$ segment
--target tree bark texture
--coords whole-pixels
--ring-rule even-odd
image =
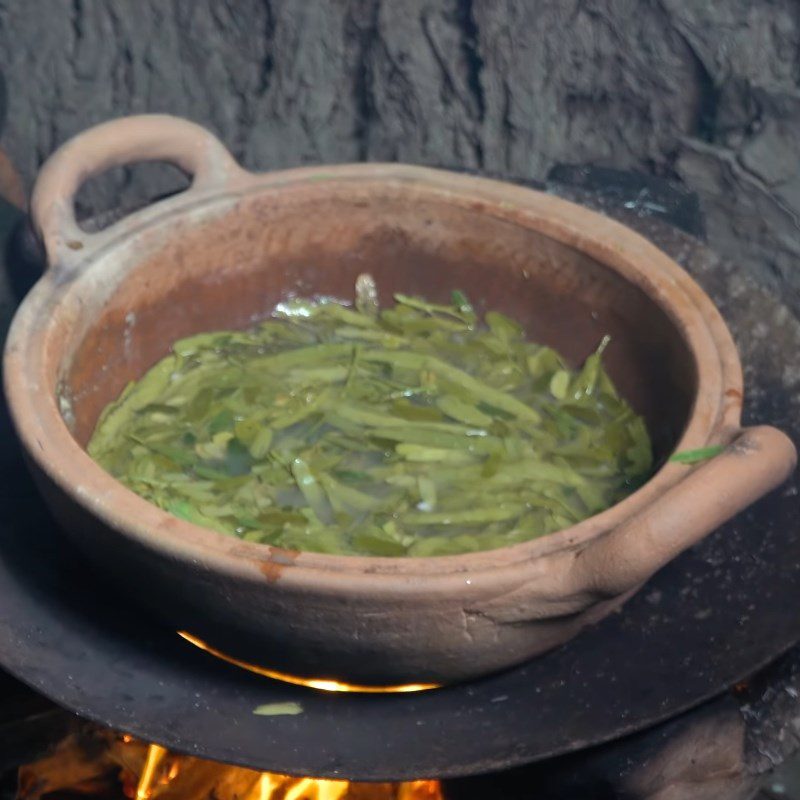
[[[700,194],[712,246],[736,260],[761,282],[784,293],[800,312],[800,158],[800,4],[795,0],[317,0],[0,0],[0,66],[8,88],[8,114],[1,142],[29,185],[44,158],[69,136],[100,120],[129,113],[166,111],[199,121],[215,131],[247,167],[260,170],[314,162],[393,160],[482,170],[496,174],[543,180],[556,163],[589,163],[643,171],[678,180]],[[121,171],[91,185],[80,197],[84,212],[142,200],[175,186],[175,176],[151,166]]]

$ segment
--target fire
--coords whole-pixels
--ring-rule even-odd
[[[442,800],[440,782],[435,780],[420,780],[394,784],[360,784],[342,780],[299,778],[273,773],[250,773],[255,776],[245,794],[236,796],[246,800],[351,800]],[[422,683],[382,686],[352,684],[326,678],[304,678],[246,662],[228,655],[186,631],[178,631],[178,635],[194,646],[230,664],[268,678],[327,692],[382,693],[403,693],[423,691],[438,688],[438,684]],[[170,783],[178,774],[177,762],[173,762],[172,771],[158,778],[157,768],[167,754],[159,745],[150,744],[135,792],[135,800],[156,800],[160,795],[159,787]],[[222,794],[217,786],[212,795],[221,799]],[[169,795],[177,800],[186,800],[180,795]],[[239,774],[248,774],[250,770],[238,769]]]
[[[152,786],[157,768],[164,758],[167,751],[159,745],[151,744],[148,749],[144,767],[138,782],[136,793],[136,800],[149,800],[152,794]]]
[[[181,790],[173,784],[180,775],[187,788],[197,784],[190,773],[193,769],[199,774],[211,767],[210,777],[214,784],[202,798],[226,798],[246,800],[443,800],[440,783],[434,780],[422,780],[393,784],[361,784],[343,780],[300,778],[265,772],[258,773],[242,768],[219,765],[215,775],[212,763],[188,757],[183,758],[185,771],[176,759],[165,769],[168,751],[159,745],[151,744],[147,748],[142,769],[132,799],[141,800],[199,800],[198,796]],[[209,778],[201,775],[201,782]]]
[[[361,784],[343,780],[299,778],[273,773],[257,773],[241,768],[219,766],[221,770],[233,770],[233,781],[238,784],[243,776],[250,776],[247,792],[234,794],[235,800],[334,800],[432,800],[442,800],[440,782],[435,780],[421,780],[392,784]],[[304,678],[246,662],[228,655],[186,631],[178,631],[178,635],[194,646],[228,663],[268,678],[327,692],[382,693],[403,693],[423,691],[438,688],[438,684],[422,683],[382,686],[351,684],[328,678]],[[162,791],[162,787],[169,786],[178,776],[182,768],[174,761],[166,772],[159,768],[169,753],[159,745],[151,744],[148,749],[135,791],[131,800],[156,800],[163,794],[165,800],[192,800],[179,793]],[[232,776],[222,777],[211,793],[216,800],[222,800],[226,792],[219,787],[230,784]],[[132,739],[126,735],[122,740],[128,744]]]
[[[159,745],[143,743],[128,735],[121,735],[83,722],[48,755],[19,769],[17,800],[51,800],[58,797],[82,796],[98,798],[125,797],[129,800],[444,800],[439,781],[421,780],[400,783],[361,783],[339,780],[300,778],[280,774],[263,772],[172,753]]]
[[[37,762],[19,767],[17,800],[38,800],[65,790],[85,795],[110,796],[109,774],[118,773],[117,786],[129,800],[443,800],[441,786],[438,780],[420,780],[398,783],[358,783],[345,780],[301,778],[231,766],[188,756],[173,755],[161,745],[141,743],[128,734],[115,734],[109,731],[95,730],[88,735],[75,733],[64,739],[54,753]],[[304,678],[237,660],[183,630],[178,634],[189,643],[231,664],[268,678],[327,692],[386,693],[417,692],[437,688],[437,684],[421,683],[386,686],[357,685],[326,678]]]
[[[417,692],[438,688],[439,684],[429,683],[419,683],[385,686],[364,685],[344,683],[333,679],[311,678],[304,678],[242,661],[232,657],[214,648],[210,645],[185,631],[178,631],[178,635],[188,642],[218,658],[239,667],[268,678],[323,691],[334,692],[375,693],[396,693]]]

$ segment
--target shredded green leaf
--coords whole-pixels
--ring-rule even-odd
[[[126,486],[177,517],[249,541],[315,552],[383,556],[433,556],[498,548],[551,533],[609,507],[643,483],[653,467],[648,429],[619,396],[601,361],[608,339],[576,370],[551,349],[527,341],[520,323],[494,310],[481,320],[463,291],[454,290],[449,305],[398,293],[393,307],[378,308],[375,282],[366,274],[358,279],[355,308],[328,300],[293,298],[278,305],[270,318],[251,330],[202,333],[175,342],[173,351],[104,410],[88,448],[91,455]],[[720,447],[675,454],[672,460],[690,463],[718,454]]]

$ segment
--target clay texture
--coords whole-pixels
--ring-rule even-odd
[[[43,167],[31,206],[52,267],[22,305],[12,325],[5,356],[5,381],[11,412],[43,492],[65,530],[96,565],[177,628],[186,629],[235,655],[301,674],[327,674],[362,682],[451,681],[473,677],[520,662],[564,641],[620,604],[658,568],[785,479],[795,464],[794,446],[771,427],[741,428],[742,376],[736,348],[718,311],[697,284],[670,258],[624,226],[555,197],[489,180],[405,165],[349,165],[254,175],[240,169],[217,140],[197,125],[166,116],[145,116],[108,123],[72,140]],[[82,449],[104,404],[163,355],[173,339],[202,330],[251,324],[291,291],[349,296],[354,279],[368,264],[386,298],[395,290],[443,298],[453,286],[522,320],[532,338],[554,346],[576,363],[587,355],[604,332],[613,335],[607,363],[616,384],[647,421],[663,465],[648,484],[618,505],[574,527],[529,543],[483,553],[422,559],[357,558],[291,552],[238,541],[176,519],[131,493],[101,470]],[[99,233],[86,233],[74,222],[72,198],[82,179],[111,166],[153,158],[168,159],[196,176],[190,190],[134,214]],[[725,444],[725,453],[695,468],[664,461],[671,450]]]

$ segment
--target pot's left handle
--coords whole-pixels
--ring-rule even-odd
[[[206,129],[190,121],[168,115],[151,114],[120,118],[100,124],[74,137],[59,148],[42,167],[33,191],[31,202],[31,216],[35,230],[42,239],[50,267],[85,259],[88,250],[108,236],[106,231],[95,234],[88,233],[78,226],[74,210],[75,195],[84,181],[110,168],[142,161],[164,161],[179,167],[192,178],[191,186],[180,196],[183,202],[191,195],[221,188],[243,172],[224,145]]]

